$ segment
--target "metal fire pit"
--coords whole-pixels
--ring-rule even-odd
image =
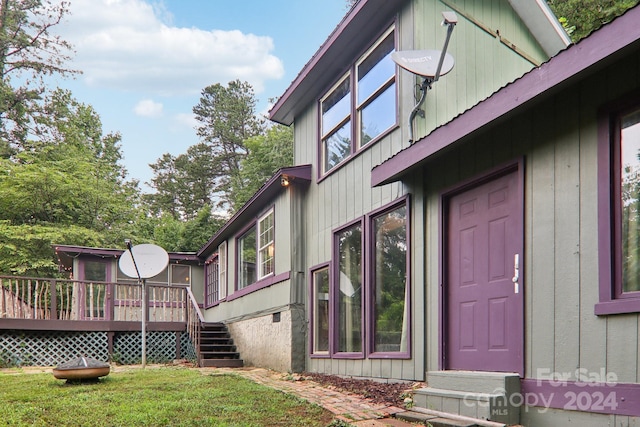
[[[96,380],[101,377],[107,376],[110,372],[110,364],[87,357],[78,357],[78,358],[59,364],[52,372],[55,378],[60,379],[65,379],[69,381]]]

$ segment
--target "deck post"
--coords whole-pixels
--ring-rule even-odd
[[[58,318],[57,305],[57,282],[55,279],[51,281],[51,299],[50,316],[52,320],[57,320]]]

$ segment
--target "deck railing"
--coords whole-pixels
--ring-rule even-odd
[[[78,320],[85,321],[98,320],[121,321],[140,321],[142,316],[141,285],[137,283],[122,283],[8,276],[0,276],[0,318],[30,320]],[[173,286],[147,283],[147,322],[187,322],[187,308],[193,304],[188,298],[188,288],[180,286]]]
[[[186,289],[187,297],[189,301],[187,305],[187,332],[194,346],[196,355],[198,359],[198,363],[200,363],[200,334],[201,326],[204,321],[204,317],[194,296],[190,289]]]

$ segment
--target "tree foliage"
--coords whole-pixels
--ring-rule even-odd
[[[185,154],[176,156],[166,153],[151,166],[154,176],[149,184],[156,191],[145,198],[151,212],[156,216],[169,215],[178,220],[194,220],[199,212],[208,205],[215,210],[232,211],[242,204],[268,177],[264,179],[264,171],[271,174],[281,166],[273,166],[285,157],[287,166],[291,163],[291,148],[280,150],[286,145],[291,145],[292,137],[285,145],[277,141],[284,136],[281,130],[265,134],[265,122],[255,113],[256,99],[252,88],[248,83],[235,80],[224,86],[218,83],[203,89],[199,103],[192,109],[199,123],[196,130],[201,142],[190,147]],[[273,149],[261,151],[260,157],[251,158],[251,152],[258,150],[262,141],[275,144]]]
[[[575,43],[600,27],[621,14],[628,9],[638,4],[639,0],[548,0],[548,3]]]
[[[189,147],[186,153],[176,156],[166,153],[151,166],[154,174],[150,184],[155,189],[154,193],[145,195],[145,199],[148,203],[150,211],[155,215],[160,216],[167,214],[178,220],[191,220],[195,218],[198,212],[206,206],[213,205],[213,192],[216,182],[217,171],[215,171],[211,159],[213,154],[210,146],[202,143]]]
[[[244,142],[264,131],[264,120],[258,118],[255,111],[256,101],[253,89],[248,83],[237,80],[230,82],[226,88],[218,83],[207,87],[203,90],[198,104],[192,109],[199,123],[196,134],[211,148],[211,155],[210,160],[215,184],[213,188],[213,198],[220,201],[219,205],[225,207],[231,205],[230,195],[233,181],[242,186],[243,180],[239,178],[241,161],[248,152]]]
[[[68,91],[57,90],[45,99],[43,110],[48,114],[38,121],[47,128],[42,140],[26,140],[22,150],[10,158],[0,160],[0,237],[1,247],[0,272],[19,274],[30,272],[44,274],[42,269],[51,268],[54,258],[51,245],[57,243],[88,246],[105,246],[118,245],[132,233],[137,215],[137,183],[125,181],[126,171],[119,163],[122,157],[119,144],[120,136],[116,134],[103,135],[101,122],[94,109],[73,99]],[[31,257],[31,267],[23,260]],[[21,235],[25,236],[22,242],[18,240]]]
[[[25,142],[30,134],[37,134],[36,118],[42,115],[39,102],[46,89],[43,78],[52,75],[68,76],[78,72],[65,67],[65,63],[70,59],[71,44],[51,32],[52,27],[56,26],[68,12],[69,2],[48,0],[0,0],[0,154],[6,157]]]
[[[247,155],[241,162],[239,174],[231,183],[232,190],[230,196],[231,206],[236,211],[249,200],[254,193],[279,169],[293,164],[293,129],[282,125],[275,125],[267,130],[264,134],[247,139],[244,144],[247,150]]]

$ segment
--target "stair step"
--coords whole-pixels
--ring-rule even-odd
[[[243,367],[243,359],[205,359],[200,361],[200,365],[203,367]]]
[[[472,371],[428,371],[426,381],[428,386],[437,389],[441,389],[466,392],[492,394],[500,393],[500,391],[505,392],[509,395],[520,391],[520,378],[518,374],[514,373],[482,372]]]
[[[226,324],[217,322],[202,324],[200,329],[199,344],[199,356],[200,366],[207,367],[242,367],[244,364],[231,337]]]
[[[200,353],[203,359],[227,358],[236,358],[240,357],[238,352],[234,352],[212,351],[201,351]]]

